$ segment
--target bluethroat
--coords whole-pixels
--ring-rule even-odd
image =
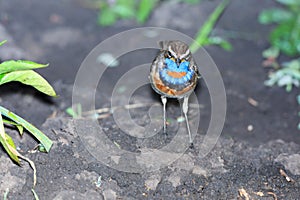
[[[162,41],[158,43],[161,49],[151,65],[150,74],[150,80],[152,88],[159,94],[161,95],[161,99],[163,104],[163,129],[166,134],[166,108],[167,98],[176,98],[179,100],[183,99],[182,110],[186,121],[189,138],[190,145],[194,144],[193,143],[191,134],[187,115],[188,109],[188,100],[190,95],[194,90],[195,86],[196,87],[199,76],[198,68],[195,62],[189,49],[188,45],[180,41],[176,40],[177,41]]]

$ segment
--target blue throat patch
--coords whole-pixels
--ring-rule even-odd
[[[188,65],[189,67],[189,62],[186,61],[181,63],[180,64],[179,66],[172,60],[168,58],[166,58],[165,61],[167,67],[160,71],[160,75],[163,80],[174,85],[180,85],[185,83],[191,79],[194,74],[194,71],[189,70]],[[187,74],[182,77],[178,78],[176,78],[169,75],[168,76],[168,72],[184,72]]]

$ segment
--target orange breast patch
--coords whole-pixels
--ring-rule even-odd
[[[175,89],[169,88],[168,86],[164,85],[164,84],[161,80],[154,77],[154,84],[156,89],[165,94],[169,96],[170,97],[175,97],[183,95],[189,92],[189,91],[194,89],[196,85],[196,82],[193,82],[193,83],[182,90],[178,91]]]
[[[167,71],[167,74],[172,77],[175,78],[181,78],[185,76],[186,74],[186,72],[179,72]]]

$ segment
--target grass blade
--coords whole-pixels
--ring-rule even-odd
[[[196,35],[195,41],[191,44],[190,48],[192,52],[194,52],[198,50],[198,48],[202,46],[207,42],[209,35],[211,32],[217,21],[221,15],[228,4],[229,2],[229,0],[223,0],[217,7],[209,17],[208,19],[200,29]]]
[[[12,159],[19,164],[20,164],[20,161],[17,154],[15,153],[16,149],[15,145],[11,137],[5,133],[4,127],[2,119],[2,115],[0,113],[0,142],[3,146],[6,152],[7,152],[11,159]],[[14,149],[15,151],[12,150]]]
[[[39,198],[37,194],[34,190],[33,188],[32,190],[31,190],[34,196],[35,200],[39,200]]]
[[[139,4],[139,8],[138,9],[136,18],[139,23],[145,23],[145,22],[149,16],[151,12],[154,8],[157,3],[157,0],[151,0],[153,1],[145,0],[141,0]]]
[[[0,46],[1,46],[8,41],[6,40],[4,40],[0,42]]]
[[[45,148],[48,153],[53,143],[47,136],[34,126],[19,116],[10,111],[5,108],[1,106],[0,107],[0,112],[6,117],[21,125],[33,135]]]
[[[15,126],[18,130],[21,136],[22,134],[23,136],[23,131],[24,127],[23,126],[12,121],[7,120],[3,119],[2,119],[5,125],[6,124],[7,124]]]

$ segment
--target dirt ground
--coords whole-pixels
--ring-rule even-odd
[[[256,21],[259,11],[277,5],[271,1],[249,0],[233,0],[218,23],[215,33],[229,39],[235,49],[229,53],[217,47],[206,48],[220,70],[226,88],[227,102],[227,114],[224,129],[215,147],[204,159],[200,157],[199,146],[204,136],[210,117],[210,99],[205,83],[195,90],[201,106],[201,123],[194,144],[195,148],[187,150],[181,157],[171,164],[153,172],[130,173],[118,171],[103,164],[90,154],[76,130],[76,122],[65,114],[65,109],[71,105],[73,85],[77,71],[85,57],[99,43],[109,37],[122,31],[140,27],[133,21],[121,21],[111,27],[101,27],[96,24],[97,12],[83,7],[82,1],[60,0],[45,1],[33,0],[11,1],[0,1],[0,40],[7,39],[7,43],[0,48],[0,60],[15,59],[29,59],[44,63],[50,63],[49,67],[38,71],[52,84],[59,95],[59,98],[49,98],[28,87],[13,83],[1,87],[1,104],[34,124],[55,142],[50,153],[28,153],[38,143],[27,133],[21,139],[14,130],[7,130],[13,137],[20,152],[29,157],[36,163],[38,174],[37,184],[35,190],[41,199],[264,199],[300,199],[300,137],[297,129],[298,115],[295,89],[289,95],[281,88],[264,86],[263,82],[267,77],[267,70],[261,66],[262,61],[261,52],[268,46],[267,37],[270,27],[261,25]],[[156,26],[174,29],[192,37],[219,1],[211,1],[203,0],[200,5],[175,4],[165,1],[156,9],[145,26]],[[33,172],[25,162],[20,168],[13,163],[1,149],[0,166],[0,192],[2,196],[9,187],[8,199],[34,199],[31,192]],[[120,77],[133,66],[152,61],[157,51],[147,50],[133,52],[120,58],[120,66],[108,69],[101,82],[102,86],[98,89],[96,99],[96,108],[109,107],[113,87]],[[106,129],[106,134],[123,148],[129,151],[139,151],[141,141],[127,135],[115,125],[112,117],[108,116],[98,122]],[[177,103],[172,102],[168,107],[168,115],[171,121],[170,130],[175,130],[180,123],[176,119],[180,114]],[[160,98],[152,92],[149,86],[149,91],[137,93],[137,102],[159,102]],[[172,134],[158,134],[149,142],[142,145],[155,146],[163,145],[172,139]],[[131,114],[132,118],[142,124],[147,122],[146,108],[132,110]],[[250,97],[259,103],[254,107],[248,101]],[[250,132],[249,125],[254,128]]]

